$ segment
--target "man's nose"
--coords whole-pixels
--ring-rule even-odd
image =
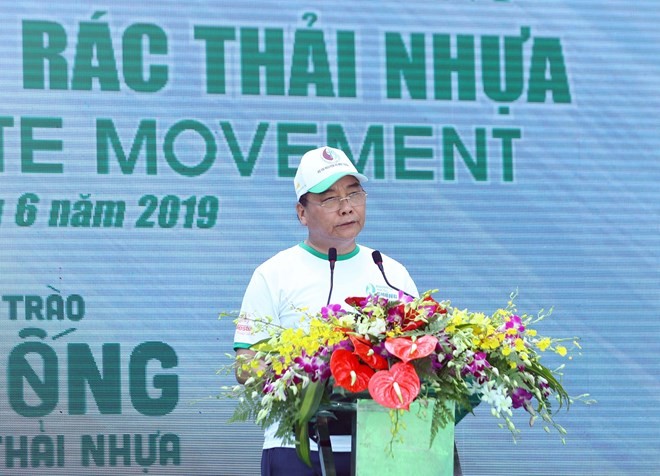
[[[340,197],[339,204],[339,211],[341,214],[348,213],[352,213],[353,211],[353,206],[350,200],[349,196],[341,198]]]

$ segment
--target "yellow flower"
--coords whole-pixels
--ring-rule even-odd
[[[557,346],[555,350],[556,353],[563,357],[564,356],[567,354],[567,350],[566,347],[562,346]]]
[[[549,338],[543,338],[537,342],[536,345],[541,351],[545,351],[550,345],[551,343],[551,339]]]
[[[511,354],[511,348],[507,346],[502,348],[502,355],[507,356]]]
[[[531,337],[533,337],[537,335],[537,331],[534,329],[527,329],[525,333]]]
[[[276,359],[272,361],[272,368],[275,373],[278,374],[282,373],[285,369],[286,368],[281,361],[280,361]]]
[[[506,320],[505,318],[509,316],[509,313],[504,309],[499,308],[493,315],[493,318],[496,319]]]
[[[524,350],[525,349],[525,345],[523,340],[521,338],[517,338],[515,341],[515,347],[516,351],[520,352]]]
[[[489,336],[482,340],[481,345],[480,347],[484,350],[493,350],[498,348],[499,346],[500,341],[498,340],[496,336]]]
[[[451,324],[456,326],[464,323],[464,319],[466,316],[466,312],[464,311],[459,310],[455,310],[452,316],[451,323]]]

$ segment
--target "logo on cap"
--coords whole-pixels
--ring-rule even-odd
[[[325,148],[322,152],[322,158],[329,162],[331,162],[338,159],[335,154],[334,151],[327,149],[329,148]]]

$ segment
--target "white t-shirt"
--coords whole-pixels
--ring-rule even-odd
[[[244,296],[240,313],[252,319],[270,318],[273,324],[288,328],[301,326],[301,315],[299,309],[306,309],[313,314],[326,305],[330,288],[330,267],[327,256],[302,243],[280,252],[256,268]],[[350,308],[344,301],[346,297],[374,294],[396,299],[399,293],[392,289],[385,281],[371,254],[373,250],[364,246],[357,246],[354,251],[346,255],[339,255],[335,264],[331,304],[342,304],[345,309]],[[388,281],[395,287],[413,295],[418,295],[417,288],[404,266],[383,254],[383,265]],[[270,336],[267,331],[255,332],[250,320],[241,320],[237,326],[234,339],[234,349],[245,348]],[[270,426],[265,432],[264,449],[286,446],[280,439],[274,437],[276,428]],[[332,436],[332,451],[351,451],[350,436]]]

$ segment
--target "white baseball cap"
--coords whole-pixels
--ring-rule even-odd
[[[335,182],[345,176],[350,175],[356,177],[361,183],[368,182],[367,177],[359,173],[353,164],[343,151],[329,147],[321,147],[307,152],[302,157],[294,179],[294,186],[296,193],[298,199],[307,192],[318,193],[322,193],[332,186]]]

